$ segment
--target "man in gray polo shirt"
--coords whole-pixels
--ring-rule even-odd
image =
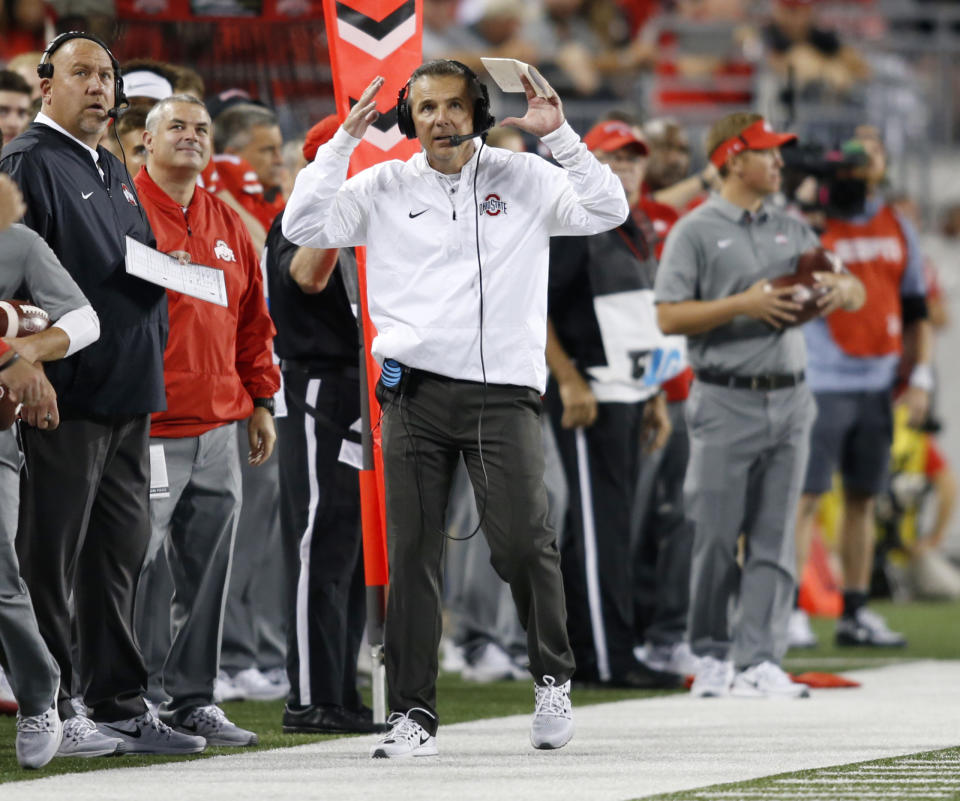
[[[815,405],[804,379],[806,355],[802,331],[790,326],[799,307],[789,298],[793,288],[773,289],[768,280],[794,271],[799,254],[820,244],[812,230],[804,223],[764,206],[764,198],[779,188],[782,163],[778,147],[795,140],[795,135],[774,133],[759,115],[738,111],[712,125],[706,147],[721,176],[722,190],[676,225],[668,237],[654,286],[660,327],[666,334],[687,334],[690,363],[698,375],[686,407],[692,449],[684,488],[687,511],[695,529],[688,632],[694,652],[702,658],[692,690],[695,696],[806,697],[807,686],[793,683],[778,665],[786,649],[786,629],[794,588],[794,517],[806,465]],[[821,273],[817,277],[829,289],[821,300],[822,314],[863,304],[863,289],[856,277]],[[742,569],[737,563],[738,537],[746,535]],[[734,596],[738,598],[731,618],[727,614]]]

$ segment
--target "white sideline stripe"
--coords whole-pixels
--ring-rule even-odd
[[[309,626],[309,611],[308,607],[310,566],[312,535],[316,515],[319,496],[319,488],[316,467],[316,454],[317,444],[315,427],[316,423],[310,414],[304,411],[304,434],[305,438],[309,493],[309,499],[307,523],[301,539],[299,552],[300,560],[300,571],[298,579],[296,598],[296,617],[297,637],[299,700],[300,705],[307,706],[312,705],[311,684]],[[315,409],[321,383],[321,379],[311,377],[307,383],[305,394],[305,404],[308,409]]]
[[[590,473],[589,452],[584,429],[576,428],[575,436],[582,522],[584,541],[586,587],[591,627],[596,655],[598,676],[601,681],[608,681],[611,677],[608,647],[606,641],[602,609],[599,572],[597,557],[597,539]]]
[[[134,768],[74,773],[3,785],[2,801],[110,801],[123,798],[195,798],[212,801],[302,801],[306,798],[357,801],[379,798],[420,798],[463,801],[625,801],[664,793],[699,790],[705,797],[728,791],[747,798],[753,788],[742,791],[708,787],[792,772],[911,755],[960,745],[955,711],[960,707],[959,662],[929,661],[856,672],[861,689],[815,690],[809,700],[764,701],[729,698],[702,700],[678,694],[577,708],[577,688],[572,691],[577,732],[570,744],[559,751],[536,751],[528,745],[530,714],[442,726],[438,738],[440,757],[408,760],[372,760],[367,755],[374,736],[335,739],[299,747]],[[819,795],[823,798],[848,798],[849,785]],[[811,788],[797,787],[794,795],[806,797]],[[471,692],[480,700],[484,691],[480,686]],[[104,760],[104,768],[117,766],[117,760]]]
[[[865,798],[863,791],[847,791],[831,789],[827,795],[821,792],[781,794],[769,791],[727,791],[708,793],[698,793],[693,797],[704,801],[711,799],[742,798],[775,799],[822,799],[826,801],[837,798],[848,798],[861,799]],[[897,792],[897,799],[914,798],[949,798],[954,793],[948,792],[929,791],[905,789]]]

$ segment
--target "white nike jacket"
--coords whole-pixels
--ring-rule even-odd
[[[457,189],[452,193],[420,152],[405,162],[394,160],[377,164],[345,181],[350,155],[360,141],[340,128],[330,142],[319,148],[315,161],[300,172],[285,209],[282,224],[283,235],[296,244],[316,248],[367,246],[368,309],[378,332],[371,349],[379,363],[389,357],[409,366],[460,379],[482,381],[480,348],[481,318],[480,291],[482,285],[483,355],[488,383],[529,386],[544,392],[547,373],[545,358],[549,238],[558,235],[590,235],[614,228],[625,220],[630,210],[620,181],[607,166],[598,162],[567,123],[542,139],[564,170],[535,155],[483,146],[463,168]],[[480,162],[474,194],[478,155]]]

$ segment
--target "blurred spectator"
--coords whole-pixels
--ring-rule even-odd
[[[452,9],[440,7],[445,0],[425,0],[424,15],[424,27],[430,26],[430,35],[424,37],[424,58],[442,57],[456,59],[483,75],[483,67],[479,57],[514,58],[527,63],[535,63],[539,60],[537,51],[523,35],[523,25],[531,10],[520,0],[484,0],[480,14],[474,23],[466,27],[458,27],[451,22]],[[447,2],[455,7],[455,3]]]
[[[503,148],[515,152],[524,152],[526,149],[522,135],[518,128],[498,126],[493,128],[487,135],[486,142],[487,146]]]
[[[201,100],[205,97],[205,85],[202,76],[195,70],[187,66],[179,65],[176,68],[176,75],[173,85],[174,93],[179,94],[186,94]]]
[[[30,88],[26,81],[17,73],[7,70],[0,70],[0,132],[3,142],[9,142],[25,130],[29,124],[31,119],[29,113],[31,107]]]
[[[544,0],[543,13],[530,21],[525,29],[525,35],[538,50],[542,58],[540,67],[549,81],[562,95],[567,90],[581,96],[608,96],[612,93],[626,95],[635,89],[635,80],[639,69],[653,65],[656,50],[645,38],[631,38],[629,25],[623,13],[612,0]]]
[[[122,112],[114,124],[101,141],[101,145],[125,163],[131,177],[136,176],[146,159],[146,151],[142,136],[146,126],[146,118],[150,109],[149,105],[138,104],[134,105]]]
[[[0,61],[7,61],[26,51],[42,51],[48,41],[52,38],[53,31],[48,15],[46,4],[37,0],[3,0],[0,4]],[[39,57],[34,63],[34,68],[39,62]]]
[[[794,82],[801,94],[819,96],[824,90],[841,95],[848,94],[857,83],[870,77],[870,68],[863,56],[855,49],[842,43],[836,32],[818,26],[815,7],[817,0],[775,0],[772,12],[772,20],[763,33],[768,52],[768,61],[776,73],[784,79]]]
[[[245,103],[232,106],[218,115],[213,123],[216,153],[232,156],[247,162],[252,169],[260,186],[260,192],[253,191],[253,186],[242,187],[247,178],[246,171],[241,172],[232,160],[217,162],[222,187],[230,191],[245,208],[268,230],[277,214],[283,210],[285,201],[281,191],[284,168],[282,153],[283,139],[275,112],[260,105]]]
[[[665,204],[682,212],[704,198],[706,193],[719,189],[719,175],[715,166],[708,162],[707,166],[697,174],[687,177],[691,162],[689,139],[685,129],[677,120],[670,118],[656,118],[644,124],[642,131],[651,153],[643,189],[644,195],[649,196],[658,203]],[[656,220],[659,215],[655,215],[650,218]]]
[[[7,64],[7,69],[20,75],[27,82],[30,87],[31,93],[31,99],[35,101],[40,99],[40,79],[36,69],[42,57],[42,51],[31,51],[14,56]]]

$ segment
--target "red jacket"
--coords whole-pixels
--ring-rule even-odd
[[[272,359],[272,340],[276,332],[266,306],[258,257],[249,235],[237,214],[219,199],[198,188],[186,212],[153,181],[144,166],[135,178],[137,190],[154,232],[158,250],[165,252],[180,250],[190,253],[192,262],[224,270],[228,304],[226,308],[176,292],[168,291],[170,333],[164,356],[164,367],[167,411],[152,414],[151,437],[193,437],[228,422],[248,418],[253,412],[253,398],[271,398],[279,387],[279,370]]]

